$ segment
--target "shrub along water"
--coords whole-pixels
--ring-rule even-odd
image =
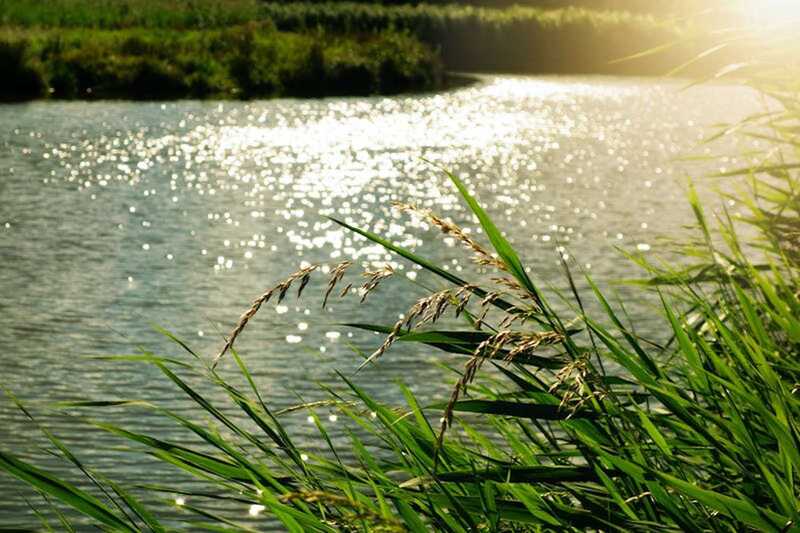
[[[46,82],[42,73],[35,62],[29,59],[28,42],[24,40],[4,41],[0,39],[0,67],[4,71],[6,78],[0,88],[0,101],[17,99],[21,97],[32,98],[44,96],[46,91]]]
[[[384,94],[407,90],[425,90],[442,86],[442,68],[436,56],[416,39],[403,33],[386,31],[356,36],[328,35],[322,32],[293,33],[276,31],[268,24],[250,24],[203,31],[180,31],[140,29],[110,30],[77,29],[63,30],[25,30],[0,34],[0,66],[15,73],[11,85],[4,84],[2,97],[21,99],[43,96],[47,87],[50,96],[58,98],[128,98],[225,97],[316,96],[334,94]]]

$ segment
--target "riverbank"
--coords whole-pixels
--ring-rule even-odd
[[[261,22],[220,29],[179,31],[139,28],[115,30],[85,29],[7,31],[0,41],[0,67],[9,74],[0,91],[0,99],[15,100],[48,97],[66,99],[116,98],[139,99],[182,98],[242,98],[263,97],[388,94],[412,90],[427,90],[441,87],[444,82],[441,62],[434,52],[414,38],[397,32],[385,31],[372,34],[331,36],[321,33],[281,32]]]
[[[443,88],[445,70],[520,73],[662,74],[690,53],[686,46],[672,48],[660,58],[616,63],[611,61],[680,38],[685,29],[648,15],[577,8],[548,9],[525,7],[498,9],[457,5],[385,5],[356,3],[266,3],[253,0],[205,0],[175,5],[162,0],[58,0],[44,4],[27,0],[7,0],[0,8],[0,68],[11,74],[0,91],[2,100],[45,98],[229,98],[385,94]]]

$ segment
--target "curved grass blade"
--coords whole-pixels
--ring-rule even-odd
[[[491,334],[480,331],[433,331],[415,332],[407,331],[398,334],[397,340],[401,342],[415,342],[427,345],[449,353],[473,356],[480,343],[489,338]],[[529,354],[521,354],[514,357],[514,363],[535,366],[540,368],[561,369],[567,361],[563,358],[558,356],[550,356],[546,357]],[[369,324],[355,323],[344,323],[343,326],[351,327],[363,330],[389,334],[393,331],[392,327]],[[488,358],[500,361],[505,360],[508,352],[501,349],[498,353]]]
[[[483,229],[495,250],[509,271],[517,280],[534,298],[541,308],[542,302],[540,294],[527,274],[515,250],[495,225],[489,216],[466,188],[462,181],[456,176],[450,172],[445,170],[447,175],[457,188],[462,197],[479,220]]]
[[[0,469],[25,482],[37,489],[59,500],[70,507],[93,519],[117,531],[124,531],[133,533],[135,530],[127,523],[118,517],[106,506],[94,497],[52,474],[20,460],[5,452],[0,451]]]
[[[597,412],[581,409],[577,410],[565,409],[558,405],[537,404],[522,402],[516,402],[496,400],[465,400],[454,403],[454,411],[506,416],[542,420],[594,419],[598,417]]]
[[[527,466],[521,467],[513,466],[481,470],[440,473],[436,474],[437,479],[444,482],[475,483],[486,481],[493,481],[509,483],[560,483],[597,481],[597,476],[592,468],[581,466]]]

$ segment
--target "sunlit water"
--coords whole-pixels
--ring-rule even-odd
[[[333,370],[352,373],[358,361],[352,347],[371,352],[381,341],[370,334],[352,334],[335,323],[353,321],[392,324],[422,292],[411,280],[436,284],[400,260],[344,231],[325,217],[335,216],[390,237],[468,278],[474,271],[465,252],[423,224],[392,209],[392,201],[414,202],[455,220],[482,237],[444,175],[425,160],[453,169],[465,180],[519,249],[537,282],[564,286],[555,248],[561,246],[578,267],[605,283],[637,273],[615,248],[646,254],[657,252],[659,235],[674,233],[692,219],[684,199],[685,173],[700,167],[673,162],[678,155],[693,151],[711,123],[734,120],[758,108],[754,96],[742,89],[714,86],[681,91],[681,83],[634,79],[501,77],[445,94],[403,97],[250,102],[98,103],[40,103],[0,106],[0,351],[3,357],[2,380],[89,465],[125,483],[172,483],[171,468],[141,463],[141,455],[119,453],[124,443],[75,419],[50,415],[47,403],[61,400],[146,398],[206,422],[157,370],[146,365],[92,360],[87,355],[134,353],[141,348],[190,360],[190,356],[151,328],[155,323],[180,336],[202,356],[210,359],[239,315],[256,295],[305,263],[351,260],[372,270],[390,262],[398,274],[360,306],[354,294],[321,311],[324,279],[313,280],[303,297],[265,306],[237,344],[269,402],[278,408],[323,398],[319,384],[341,387]],[[401,400],[394,381],[403,380],[426,402],[447,393],[446,372],[432,363],[445,360],[435,353],[399,347],[355,380],[384,401]],[[46,441],[9,401],[0,402],[0,447],[63,473],[62,463],[42,458]],[[42,498],[0,474],[0,525],[37,525],[32,508],[43,508]],[[180,441],[187,437],[171,423],[138,408],[71,410]],[[310,450],[322,446],[304,411],[285,420]],[[323,407],[318,412],[334,432],[342,420]],[[629,312],[654,313],[645,303],[628,300]],[[226,510],[248,519],[248,506]],[[208,396],[222,402],[222,394],[206,387]],[[223,372],[234,372],[230,360],[223,360]]]

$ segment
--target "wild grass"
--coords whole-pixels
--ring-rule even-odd
[[[486,243],[477,241],[449,221],[407,205],[398,207],[425,217],[448,236],[459,240],[478,264],[493,271],[493,278],[481,283],[458,276],[416,252],[340,220],[333,221],[438,277],[443,285],[414,304],[396,324],[349,324],[354,328],[383,333],[386,339],[360,363],[380,365],[397,342],[412,343],[421,354],[442,353],[464,357],[465,365],[454,374],[451,399],[444,405],[423,405],[401,384],[405,405],[384,405],[367,393],[353,376],[339,375],[348,393],[330,391],[327,405],[349,421],[345,445],[335,441],[312,405],[304,405],[328,451],[316,453],[291,436],[234,346],[266,300],[300,297],[305,290],[333,291],[360,283],[373,293],[364,305],[380,305],[383,272],[354,277],[351,264],[330,265],[329,275],[312,265],[271,286],[247,309],[214,359],[198,356],[183,341],[169,336],[186,355],[184,359],[144,353],[135,358],[154,366],[197,406],[194,415],[146,405],[203,443],[196,446],[168,441],[101,422],[92,423],[216,488],[212,493],[161,487],[190,498],[181,508],[197,518],[196,527],[211,530],[252,530],[253,526],[216,515],[204,501],[221,499],[252,506],[278,520],[287,531],[780,531],[800,531],[800,275],[798,270],[800,219],[797,63],[784,59],[792,40],[783,39],[778,49],[753,45],[755,62],[740,67],[771,102],[766,112],[721,129],[720,135],[753,135],[762,141],[762,151],[741,155],[750,163],[727,174],[744,179],[735,197],[738,213],[724,206],[710,213],[691,187],[687,198],[695,214],[696,238],[684,248],[689,262],[655,266],[634,255],[647,274],[640,290],[656,290],[662,302],[662,343],[642,337],[635,328],[641,317],[627,315],[592,280],[562,261],[569,291],[559,292],[527,271],[522,258],[457,176],[449,178],[481,226]],[[87,467],[49,432],[56,453],[85,474],[95,490],[86,492],[4,451],[0,453],[0,468],[89,517],[96,525],[117,531],[164,530],[170,525],[123,488]],[[143,407],[140,403],[92,397],[67,404],[68,408],[92,410],[96,419],[104,405]],[[211,403],[209,394],[185,378],[191,368],[205,376],[208,386],[223,392],[228,401]],[[244,386],[236,386],[216,369],[224,363],[238,370]],[[757,231],[757,240],[741,241],[742,229]],[[444,317],[458,318],[462,327],[445,326]],[[590,289],[581,292],[576,277],[582,276]]]

